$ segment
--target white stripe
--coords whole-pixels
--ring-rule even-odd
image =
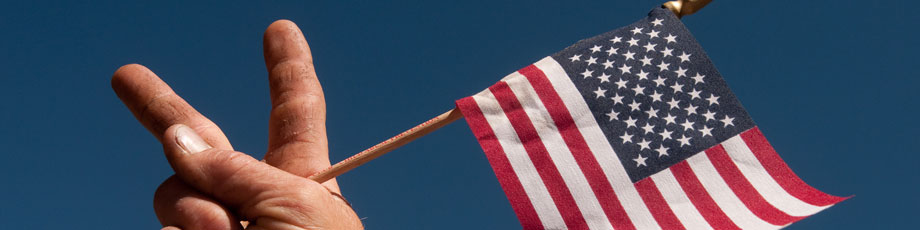
[[[680,220],[682,225],[687,229],[713,229],[693,204],[669,169],[666,169],[650,176],[650,177],[669,206],[676,217]]]
[[[547,110],[527,79],[516,71],[504,80],[509,86],[532,123],[545,147],[576,203],[590,229],[609,229],[613,228],[602,208],[585,176],[581,170],[574,157],[561,135]]]
[[[539,175],[511,124],[495,98],[488,89],[473,96],[473,97],[493,131],[512,167],[543,225],[547,229],[564,229],[566,226],[561,215],[557,209],[547,189]]]
[[[628,216],[637,229],[660,229],[657,223],[643,201],[609,142],[601,130],[584,99],[562,67],[551,57],[547,57],[534,64],[534,65],[543,71],[569,111],[575,123],[601,167]]]
[[[759,218],[738,198],[727,184],[722,178],[705,153],[701,152],[686,160],[696,176],[709,195],[719,207],[736,225],[742,229],[777,229],[781,227],[769,223]]]
[[[809,216],[831,206],[817,206],[804,202],[793,196],[780,186],[766,170],[749,148],[742,138],[738,135],[729,139],[722,143],[722,145],[734,163],[753,186],[764,199],[773,206],[782,211],[792,216]]]

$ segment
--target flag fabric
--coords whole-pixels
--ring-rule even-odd
[[[705,53],[678,18],[666,8],[655,8],[646,17],[628,26],[587,39],[515,72],[480,93],[457,101],[458,106],[481,145],[524,229],[778,229],[816,213],[845,199],[823,193],[809,186],[793,173],[773,149],[730,90]]]

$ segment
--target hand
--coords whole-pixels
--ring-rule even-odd
[[[170,87],[147,68],[136,64],[125,65],[115,72],[112,81],[114,91],[135,116],[163,145],[165,154],[176,174],[162,183],[154,195],[154,209],[164,229],[363,229],[357,216],[342,196],[334,179],[321,184],[305,178],[330,166],[325,126],[325,105],[323,93],[313,68],[310,50],[301,32],[293,22],[280,20],[270,25],[264,35],[264,58],[268,70],[272,107],[269,124],[268,150],[263,163],[243,153],[235,152],[228,140],[219,128],[172,91]]]

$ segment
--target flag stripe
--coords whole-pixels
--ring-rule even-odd
[[[503,80],[520,103],[524,112],[529,116],[531,124],[540,124],[535,126],[537,133],[545,146],[551,158],[556,165],[570,191],[574,194],[581,194],[573,197],[583,215],[590,229],[609,229],[613,228],[602,206],[607,205],[599,200],[595,194],[599,194],[609,200],[606,195],[613,192],[609,190],[598,193],[595,184],[590,183],[590,169],[585,166],[578,157],[584,155],[584,149],[572,148],[564,139],[567,133],[561,132],[551,119],[550,113],[538,97],[537,94],[523,74],[516,72]]]
[[[697,154],[692,157],[687,159],[686,161],[702,186],[723,212],[739,227],[743,229],[777,229],[781,226],[773,225],[761,219],[754,214],[745,205],[732,191],[726,183],[719,175],[718,171],[712,165],[706,154]]]
[[[531,160],[537,168],[537,171],[542,179],[561,214],[566,225],[570,229],[585,229],[588,227],[586,222],[563,178],[559,171],[542,142],[528,116],[523,110],[522,106],[508,86],[505,82],[500,81],[489,88],[510,121],[513,127]]]
[[[578,164],[588,181],[610,223],[614,224],[616,229],[635,229],[622,206],[619,202],[613,189],[579,130],[561,99],[543,72],[534,65],[530,65],[518,71],[524,75],[529,83],[535,90],[545,108],[565,142]]]
[[[699,181],[687,162],[687,160],[673,165],[669,168],[685,193],[696,208],[708,222],[712,226],[716,229],[740,229],[722,210]]]
[[[669,206],[675,215],[680,221],[682,225],[689,229],[713,229],[702,215],[683,190],[681,186],[669,169],[665,169],[658,173],[654,174],[650,177]]]
[[[771,176],[788,192],[795,197],[807,203],[817,206],[826,206],[835,204],[846,199],[846,198],[834,196],[824,193],[808,185],[797,176],[779,156],[768,142],[758,128],[756,127],[750,130],[741,134],[742,139],[746,142],[749,148]]]
[[[541,178],[536,166],[531,160],[521,141],[518,137],[511,124],[498,102],[489,90],[485,90],[479,94],[473,96],[487,121],[491,126],[500,144],[504,150],[512,167],[534,208],[545,229],[561,229],[567,227],[560,212],[557,208],[549,191]]]
[[[580,132],[583,136],[595,158],[600,165],[617,198],[635,227],[639,229],[661,229],[645,205],[609,142],[601,130],[591,111],[578,90],[565,71],[552,57],[547,57],[533,64],[543,72],[556,91]]]
[[[635,183],[637,189],[640,195],[653,215],[653,216],[663,229],[686,229],[672,211],[665,199],[659,191],[651,177],[648,177]]]
[[[544,229],[540,219],[528,196],[510,163],[507,156],[475,100],[471,96],[457,101],[457,105],[460,109],[484,151],[503,189],[511,204],[513,209],[522,225],[523,229]]]
[[[807,216],[823,210],[826,207],[817,206],[807,203],[793,196],[777,183],[751,151],[740,135],[727,139],[722,145],[729,156],[741,172],[748,180],[752,182],[752,186],[772,205],[785,212],[793,216]]]
[[[719,174],[739,199],[756,215],[760,218],[774,225],[786,225],[805,217],[793,217],[773,206],[764,199],[736,166],[721,145],[717,145],[705,151],[707,156]]]

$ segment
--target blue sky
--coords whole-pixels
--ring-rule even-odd
[[[509,73],[582,39],[634,22],[661,1],[539,1],[535,2],[473,1],[450,3],[438,1],[304,3],[300,1],[195,3],[177,1],[150,3],[5,1],[0,8],[0,82],[0,154],[0,222],[10,229],[159,229],[152,207],[152,193],[160,182],[172,173],[156,140],[139,125],[110,89],[109,79],[116,68],[126,63],[141,63],[152,69],[197,109],[221,126],[237,149],[260,158],[267,147],[268,85],[262,57],[261,34],[273,20],[287,18],[299,24],[312,48],[316,68],[326,94],[331,158],[335,162],[452,108],[453,101],[482,90]],[[766,136],[794,171],[809,184],[830,194],[855,197],[790,227],[794,229],[892,229],[912,227],[920,189],[918,140],[918,59],[918,3],[914,1],[716,1],[699,13],[683,19]],[[457,122],[338,178],[341,187],[369,229],[514,229],[520,226],[473,135],[463,122]]]

